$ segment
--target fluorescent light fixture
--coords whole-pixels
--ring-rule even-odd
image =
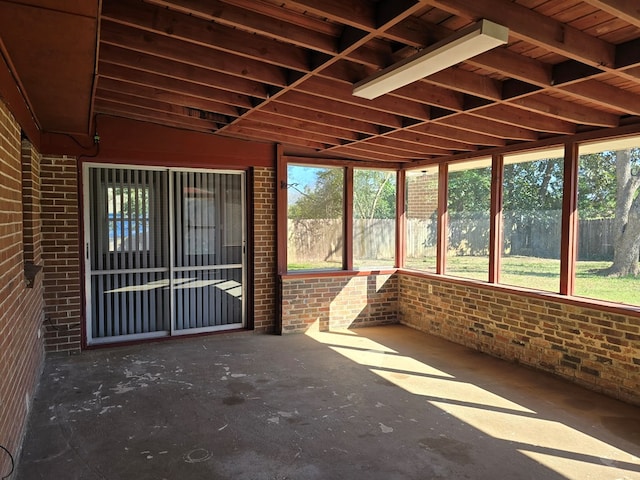
[[[353,95],[368,99],[373,99],[466,60],[506,43],[508,39],[508,28],[484,19],[479,22],[452,35],[405,59],[384,69],[370,77],[354,85]]]

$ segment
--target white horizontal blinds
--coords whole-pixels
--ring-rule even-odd
[[[227,194],[229,188],[241,189],[242,175],[204,172],[174,172],[174,206],[175,238],[174,245],[175,273],[174,280],[175,330],[204,329],[224,325],[242,324],[242,292],[242,212],[240,204],[239,218],[232,219],[240,226],[240,239],[234,239],[237,245],[227,245],[223,226],[227,212],[227,198],[240,198],[240,194]],[[241,249],[234,253],[231,248]]]
[[[90,193],[91,291],[92,339],[129,335],[141,335],[166,330],[168,326],[169,310],[168,288],[169,284],[167,255],[168,249],[166,217],[168,205],[166,190],[167,174],[161,171],[92,167],[89,171]]]

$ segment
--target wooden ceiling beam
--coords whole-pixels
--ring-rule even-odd
[[[576,123],[599,126],[617,126],[618,118],[614,115],[581,105],[556,99],[550,102],[536,101],[535,97],[540,97],[540,89],[532,88],[526,89],[525,93],[514,98],[504,98],[504,83],[496,80],[458,68],[451,68],[427,77],[424,81],[441,86],[448,86],[454,90],[497,102],[503,103],[534,113],[545,115],[554,119]],[[483,109],[479,108],[477,112],[481,113]],[[524,86],[532,87],[529,83]]]
[[[307,131],[298,128],[292,125],[285,126],[268,123],[251,119],[243,119],[235,124],[239,128],[271,132],[292,137],[296,136],[324,144],[326,146],[342,145],[345,142],[341,139],[327,134]]]
[[[417,158],[406,157],[401,159],[393,155],[384,154],[380,152],[372,152],[369,150],[364,150],[355,146],[347,145],[345,146],[337,147],[329,151],[333,155],[337,155],[350,157],[367,161],[375,161],[390,162],[395,164],[408,162],[414,160],[420,160]]]
[[[419,145],[426,145],[452,151],[473,151],[477,150],[477,146],[459,141],[437,137],[420,133],[412,129],[404,129],[406,130],[397,131],[389,133],[386,138],[398,139],[410,143],[415,143]]]
[[[330,54],[337,54],[337,39],[328,34],[308,29],[296,22],[284,20],[276,21],[271,16],[249,9],[243,8],[217,0],[209,0],[205,2],[198,0],[145,0],[149,3],[166,8],[232,28],[238,28],[250,33],[273,38],[285,43]]]
[[[328,56],[314,64],[310,71],[302,72],[302,74],[296,76],[286,88],[275,92],[264,104],[268,104],[290,94],[301,83],[330,66],[334,63],[341,60],[359,48],[372,41],[375,42],[379,32],[358,32],[350,36],[351,28],[345,28],[342,33],[339,43],[339,53],[334,56]],[[381,28],[387,28],[399,22],[408,17],[417,10],[421,5],[415,4],[398,13],[397,17],[386,19],[384,25],[378,26]],[[381,112],[377,112],[376,119],[380,118]],[[309,55],[311,61],[315,55]],[[353,110],[359,107],[352,107]],[[308,106],[303,103],[302,106]]]
[[[245,96],[218,89],[213,87],[209,87],[151,73],[135,70],[117,65],[105,63],[99,63],[100,78],[105,78],[142,86],[152,88],[156,88],[182,95],[200,98],[204,100],[211,100],[228,103],[237,107],[241,107],[247,109],[252,107],[252,102],[250,97]]]
[[[595,30],[559,21],[561,10],[555,18],[522,2],[502,0],[388,0],[346,2],[342,0],[214,0],[206,4],[198,0],[148,0],[134,3],[126,0],[104,0],[102,53],[98,100],[132,105],[132,114],[142,116],[157,112],[159,121],[169,122],[184,107],[225,116],[216,121],[217,133],[286,143],[301,148],[369,157],[377,151],[383,161],[420,159],[539,139],[541,134],[574,134],[579,126],[616,127],[622,114],[636,115],[640,108],[640,95],[627,91],[612,75],[628,81],[640,59],[631,40],[617,46],[587,33]],[[510,47],[493,50],[369,102],[352,95],[352,84],[418,48],[429,46],[479,17],[488,18],[511,28],[511,37],[523,40]],[[439,7],[423,17],[442,24],[436,25],[411,15],[424,13],[428,4]],[[626,0],[586,0],[623,7]],[[446,10],[459,16],[446,20]],[[558,55],[570,59],[557,65]]]
[[[497,48],[468,60],[466,63],[482,68],[491,70],[503,75],[552,91],[556,90],[561,91],[562,84],[566,81],[555,77],[552,66],[535,59],[527,57],[503,48]],[[412,26],[409,28],[403,24],[392,27],[392,38],[396,41],[400,41],[417,46],[423,46],[429,43],[418,43],[428,40],[436,41],[446,37],[454,32],[442,27],[411,18]],[[598,89],[592,88],[576,88],[566,92],[578,99],[586,99],[582,93],[589,91],[595,104],[605,106],[611,94],[600,95]],[[574,62],[571,71],[579,76],[572,78],[572,82],[590,81],[593,77],[603,74],[602,65],[596,65],[588,70],[579,71],[580,62]],[[591,125],[597,125],[601,123],[608,125],[612,123],[609,117],[602,120],[593,120],[584,123]],[[619,98],[630,96],[629,101],[634,104],[633,96],[618,88]],[[636,79],[640,74],[629,71],[628,75]],[[471,2],[454,2],[459,6],[463,3],[471,8]],[[588,118],[594,116],[583,111],[582,115]],[[570,119],[572,115],[566,115],[565,119]],[[429,33],[415,34],[416,31]],[[478,5],[474,3],[474,8]]]
[[[461,16],[476,21],[484,18],[508,27],[511,36],[522,39],[529,43],[572,59],[597,67],[615,68],[615,46],[609,43],[585,33],[575,28],[516,3],[499,0],[475,0],[471,2],[464,0],[428,0],[429,4],[452,14]]]
[[[213,70],[235,77],[257,81],[266,84],[283,87],[288,83],[286,70],[260,61],[241,57],[224,51],[220,51],[183,41],[179,39],[140,30],[134,27],[111,22],[107,19],[103,19],[101,26],[101,44],[109,44],[154,56]]]
[[[149,32],[174,38],[216,50],[220,50],[250,59],[277,66],[304,72],[308,72],[310,68],[309,63],[308,52],[301,48],[210,22],[204,20],[143,3],[133,3],[122,0],[108,0],[103,3],[102,19],[133,27]]]
[[[548,116],[526,111],[507,104],[495,104],[470,112],[470,114],[487,120],[491,120],[500,122],[517,127],[523,127],[537,131],[543,132],[563,134],[573,134],[577,131],[575,124],[567,121],[561,120]]]
[[[306,136],[296,135],[286,135],[276,131],[267,131],[260,129],[255,130],[238,124],[232,124],[225,131],[227,135],[231,134],[237,136],[253,140],[259,139],[268,142],[282,143],[288,145],[295,145],[313,149],[317,151],[321,151],[326,149],[326,145],[320,142],[310,140],[306,140]]]
[[[393,91],[375,100],[377,102],[387,98],[392,98],[397,97],[412,102],[417,102],[426,105],[436,106],[453,110],[462,110],[464,103],[464,98],[462,94],[451,89],[433,85],[428,87],[414,83]],[[329,78],[343,83],[349,87],[351,93],[353,84],[372,73],[373,71],[362,66],[351,62],[343,61],[335,64],[321,71],[318,76],[324,78]]]
[[[188,118],[183,115],[178,115],[165,112],[161,112],[143,107],[131,105],[99,98],[95,99],[95,109],[96,113],[112,114],[140,120],[188,129],[195,129],[206,132],[214,132],[218,130],[218,124],[215,122],[188,117]]]
[[[268,94],[264,84],[244,78],[234,78],[230,81],[229,75],[213,70],[151,55],[107,44],[101,44],[101,61],[158,75],[167,76],[174,79],[186,81],[248,96],[260,98],[266,98]]]
[[[110,108],[105,106],[101,106],[101,111],[96,113],[129,120],[134,120],[150,124],[160,125],[180,129],[209,134],[215,133],[215,129],[209,127],[203,128],[196,125],[189,124],[182,122],[177,122],[170,120],[152,116],[144,115],[134,112],[126,111],[116,108]]]
[[[420,159],[430,158],[435,155],[424,153],[414,153],[380,145],[370,145],[365,142],[361,142],[359,143],[349,144],[337,147],[332,147],[327,150],[333,152],[340,151],[344,148],[348,148],[354,151],[358,151],[370,155],[370,159],[377,159],[376,155],[382,154],[386,156],[386,158],[394,158],[398,162],[406,160],[407,158]]]
[[[395,129],[403,127],[403,119],[398,116],[362,107],[351,105],[321,97],[300,92],[290,91],[278,98],[279,101],[291,105],[304,107],[330,114],[372,123],[383,126]]]
[[[543,93],[536,93],[536,94],[510,99],[508,104],[516,106],[522,109],[538,113],[545,113],[552,117],[579,124],[603,127],[615,127],[619,125],[619,116],[565,100],[560,99]]]
[[[448,89],[432,85],[428,86],[421,81],[409,84],[393,91],[391,95],[409,100],[413,100],[418,102],[436,107],[445,108],[454,111],[462,111],[464,108],[464,94]]]
[[[171,115],[181,116],[187,119],[195,118],[214,122],[218,124],[225,124],[229,122],[226,114],[213,111],[205,111],[199,108],[177,105],[173,103],[136,96],[124,92],[120,92],[98,88],[96,91],[96,99],[106,101],[136,108],[143,108]]]
[[[387,95],[379,98],[374,102],[352,95],[352,85],[344,83],[327,78],[320,78],[316,76],[305,81],[298,85],[297,90],[318,96],[339,101],[344,103],[374,110],[426,121],[430,121],[429,107],[414,101],[410,101],[405,99]]]
[[[542,87],[548,87],[553,84],[552,67],[536,59],[524,56],[503,48],[498,48],[469,59],[465,63],[481,68],[488,69],[502,75]]]
[[[614,109],[626,114],[640,115],[640,95],[625,91],[607,84],[594,80],[588,80],[561,87],[560,90],[600,105],[605,108]]]
[[[480,75],[460,68],[452,67],[431,75],[423,80],[426,82],[443,87],[448,87],[458,92],[476,96],[495,101],[500,101],[502,98],[502,82],[486,76]]]
[[[640,28],[640,6],[636,0],[583,0],[584,2],[609,13],[615,17],[623,20],[639,28]]]
[[[307,131],[331,136],[348,141],[356,141],[360,139],[360,135],[356,132],[350,129],[340,128],[334,125],[328,124],[320,124],[286,116],[279,115],[264,111],[254,111],[244,119],[285,127],[289,127],[294,128],[303,132]]]
[[[378,135],[380,132],[380,127],[376,124],[323,112],[297,105],[286,104],[278,101],[274,101],[263,106],[255,113],[267,113],[292,119],[294,121],[305,121],[314,123],[318,125],[329,125],[349,130],[366,135]]]
[[[180,106],[186,108],[193,108],[217,113],[234,117],[238,117],[240,113],[237,108],[226,103],[178,94],[174,92],[165,91],[157,88],[152,88],[134,84],[127,83],[107,78],[100,78],[98,81],[98,89],[104,92],[124,93],[131,96]]]
[[[252,12],[261,14],[275,21],[282,21],[301,26],[309,30],[319,32],[335,38],[338,38],[343,30],[343,26],[338,24],[328,22],[321,18],[317,18],[307,14],[290,9],[281,7],[281,5],[274,3],[270,3],[264,0],[224,0],[224,3],[236,6]]]
[[[433,123],[412,126],[406,130],[410,132],[415,132],[448,140],[452,140],[469,142],[475,145],[490,147],[502,146],[506,145],[506,141],[503,137],[470,131],[465,128],[461,128],[454,125],[446,125],[431,122]]]
[[[286,6],[291,6],[299,10],[311,13],[317,16],[341,23],[358,29],[365,28],[370,31],[375,30],[378,26],[376,20],[376,11],[374,3],[364,2],[351,2],[336,0],[326,0],[322,2],[315,0],[283,0],[281,3]]]
[[[465,93],[497,101],[501,98],[501,83],[488,77],[475,74],[461,69],[452,68],[435,74],[424,80],[428,83],[461,93]],[[565,132],[569,127],[560,123],[575,115],[572,111],[563,112],[561,108],[569,105],[559,103],[556,109],[560,115],[550,114],[549,109],[544,105],[534,102],[522,101],[528,106],[523,110],[551,116],[551,130]],[[508,54],[500,56],[501,63],[500,67],[518,71],[525,79],[530,81],[529,75],[531,65],[538,67],[538,62],[525,62],[527,68],[522,68],[520,57]],[[444,95],[440,98],[420,99],[431,105],[444,107],[457,111],[464,111],[460,96],[449,102],[443,101]],[[533,71],[539,71],[538,80],[549,86],[551,72],[550,68],[537,68]],[[416,99],[416,88],[410,93],[405,93],[412,88],[410,86],[404,90],[396,91],[381,98],[401,95],[407,99]],[[598,118],[586,124],[614,124],[609,114],[604,113],[605,119]],[[593,109],[589,111],[584,107],[582,117],[586,119],[597,117],[599,112]],[[438,37],[443,34],[443,29],[439,29]],[[516,64],[509,68],[504,64]],[[514,102],[515,106],[520,109],[520,105]],[[541,106],[541,110],[536,110],[536,106]]]
[[[392,148],[404,152],[405,157],[409,154],[421,156],[426,155],[442,155],[440,156],[452,155],[453,151],[435,147],[425,144],[420,145],[410,142],[405,142],[399,139],[388,136],[378,136],[360,141],[357,145],[366,146],[370,146],[373,148],[379,147],[377,146]]]
[[[440,119],[436,122],[472,132],[491,135],[500,138],[524,141],[533,141],[538,139],[538,134],[534,131],[516,126],[510,125],[487,119],[480,121],[475,117],[468,115],[456,115]]]

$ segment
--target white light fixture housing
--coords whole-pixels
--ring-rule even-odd
[[[368,99],[373,99],[473,57],[506,43],[508,39],[508,28],[485,19],[452,35],[407,58],[400,61],[355,84],[352,95]]]

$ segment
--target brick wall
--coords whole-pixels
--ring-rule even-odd
[[[42,213],[42,241],[44,268],[45,326],[46,351],[77,353],[81,346],[81,333],[80,324],[82,316],[79,239],[78,181],[76,158],[64,156],[43,156],[41,165]]]
[[[282,333],[298,333],[303,332],[316,323],[321,332],[334,328],[357,327],[397,323],[397,275],[381,274],[366,275],[309,277],[296,276],[282,277]]]
[[[254,321],[254,327],[257,332],[273,332],[275,326],[276,308],[276,241],[275,170],[271,168],[256,168],[254,172],[253,199],[254,219],[253,234],[254,260],[254,297],[253,301]]]
[[[612,313],[553,300],[529,297],[515,293],[507,293],[488,288],[474,287],[406,274],[399,274],[399,319],[402,323],[498,357],[532,366],[559,375],[589,388],[640,405],[640,318]]]
[[[0,272],[0,372],[0,443],[17,457],[25,429],[29,406],[36,387],[43,363],[44,352],[41,334],[43,316],[42,273],[36,276],[31,288],[27,287],[24,266],[25,257],[39,264],[40,240],[38,218],[39,206],[38,202],[39,194],[37,181],[29,184],[28,179],[39,167],[39,157],[36,152],[28,151],[22,167],[20,128],[4,104],[0,101]],[[26,240],[30,242],[30,252],[25,254],[23,247],[23,200],[30,217],[25,221],[32,229]],[[9,473],[10,465],[8,456],[0,452],[0,476]],[[24,199],[22,193],[22,182],[23,170],[27,179]]]
[[[409,176],[407,180],[407,209],[406,214],[408,218],[422,219],[426,220],[430,219],[437,210],[438,202],[438,176],[437,171],[434,173],[413,176]]]
[[[41,213],[40,196],[41,192],[40,175],[40,170],[41,156],[28,140],[24,139],[21,147],[22,169],[23,230],[23,249],[24,261],[37,265],[41,265]]]

